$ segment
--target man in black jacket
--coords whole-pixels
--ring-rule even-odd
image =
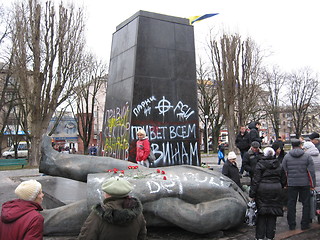
[[[240,129],[240,131],[236,137],[235,143],[237,148],[240,150],[240,153],[242,161],[243,161],[243,157],[246,152],[250,149],[249,136],[248,131],[247,133],[246,128],[245,126],[241,126]],[[240,174],[243,174],[244,171],[243,164],[241,165]]]
[[[252,122],[248,125],[249,131],[250,129],[249,134],[249,138],[250,144],[255,141],[259,143],[261,148],[261,146],[263,137],[264,136],[260,137],[259,130],[261,126],[261,123],[257,121],[254,121]]]
[[[262,149],[261,151],[259,142],[255,141],[254,140],[251,144],[251,148],[244,154],[243,163],[244,170],[248,172],[251,179],[251,184],[252,182],[252,181],[257,162],[262,158],[263,154]]]

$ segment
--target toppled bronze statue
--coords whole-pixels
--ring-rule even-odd
[[[60,207],[44,211],[45,221],[45,235],[77,234],[90,211],[91,206],[102,200],[101,185],[108,178],[121,175],[135,186],[132,195],[140,199],[143,205],[147,226],[177,226],[191,232],[203,234],[231,228],[243,223],[248,199],[239,187],[232,181],[217,171],[195,166],[183,165],[164,167],[157,169],[144,167],[127,161],[106,157],[101,157],[71,154],[60,154],[51,147],[51,139],[45,135],[43,139],[42,152],[42,159],[40,165],[40,172],[50,175],[63,177],[80,181],[87,182],[87,199]]]

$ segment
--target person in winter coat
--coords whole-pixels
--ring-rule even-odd
[[[225,164],[225,147],[224,143],[220,140],[218,142],[218,165],[222,164],[221,163],[222,160]]]
[[[309,142],[304,142],[303,147],[304,151],[309,154],[310,154],[313,160],[314,164],[315,171],[316,177],[316,179],[320,179],[320,155],[319,151],[315,146],[313,143],[308,141]],[[315,186],[318,187],[320,187],[320,181],[317,181]]]
[[[90,156],[91,155],[92,155],[96,156],[97,154],[97,148],[93,143],[89,149]]]
[[[287,154],[284,150],[283,145],[284,145],[282,141],[280,140],[276,141],[272,144],[272,147],[275,152],[275,158],[277,158],[280,163],[281,165],[282,163],[283,159],[286,154]],[[288,195],[288,193],[287,188],[283,188],[282,191],[282,196],[281,200],[282,204],[285,208],[287,207]]]
[[[222,170],[222,174],[228,177],[232,180],[241,188],[240,176],[239,175],[239,170],[237,166],[236,159],[237,158],[236,154],[232,151],[228,153],[228,154],[226,163],[224,164]]]
[[[287,219],[290,231],[296,229],[296,203],[299,195],[299,199],[302,203],[303,207],[302,211],[301,228],[303,230],[310,228],[310,189],[314,188],[316,183],[314,164],[312,157],[308,154],[303,151],[302,146],[302,142],[297,139],[291,141],[292,146],[292,150],[289,151],[283,159],[282,166],[287,175],[288,197],[288,208]]]
[[[2,206],[0,226],[0,240],[37,240],[43,239],[43,233],[44,217],[38,212],[44,210],[41,206],[43,199],[44,195],[42,192],[42,186],[38,181],[34,180],[29,180],[21,183],[18,186],[15,190],[15,194],[20,198],[11,201],[5,202]]]
[[[243,162],[244,170],[248,172],[251,179],[251,184],[252,182],[252,181],[257,162],[262,158],[263,154],[262,150],[260,148],[260,143],[255,141],[251,143],[251,147],[244,155]]]
[[[252,122],[248,125],[249,131],[250,129],[249,134],[249,140],[250,144],[255,141],[259,143],[261,148],[262,139],[265,137],[261,136],[260,138],[259,132],[260,126],[261,128],[261,123],[257,121],[254,121]]]
[[[248,133],[245,126],[241,126],[240,129],[240,131],[236,137],[235,143],[237,148],[240,150],[240,153],[242,161],[243,161],[243,157],[244,155],[250,148],[249,134]],[[244,172],[243,164],[241,164],[240,173],[241,174],[245,173]]]
[[[309,135],[310,141],[314,144],[316,148],[320,151],[320,137],[318,133],[314,132]]]
[[[117,240],[121,239],[128,240],[145,240],[147,235],[146,223],[142,212],[143,210],[141,202],[136,198],[127,196],[132,191],[133,187],[126,179],[117,177],[119,178],[111,178],[102,184],[102,188],[105,198],[103,202],[92,207],[92,211],[81,228],[78,238],[80,240],[87,240],[89,239],[102,240],[106,239],[111,240]]]
[[[285,152],[283,147],[283,143],[279,142],[280,141],[275,141],[272,145],[271,147],[274,149],[276,158],[277,158],[281,165],[283,159],[286,154],[286,152]]]
[[[139,129],[137,132],[138,142],[137,140],[136,147],[136,161],[137,163],[146,167],[149,167],[150,163],[149,165],[148,157],[150,153],[150,143],[147,137],[146,138],[146,133],[143,129]]]
[[[266,147],[263,151],[263,158],[257,163],[252,184],[250,188],[249,195],[256,203],[258,215],[256,225],[256,239],[264,239],[265,237],[268,239],[274,239],[275,235],[276,227],[276,222],[277,216],[283,216],[283,210],[281,202],[282,190],[286,183],[286,177],[284,172],[278,160],[274,157],[275,151],[270,147]]]

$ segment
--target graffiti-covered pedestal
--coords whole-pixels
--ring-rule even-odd
[[[150,141],[152,149],[156,156],[155,166],[163,166],[183,164],[200,165],[199,146],[198,142],[199,138],[196,74],[193,26],[189,25],[189,21],[186,19],[142,11],[140,11],[119,25],[113,36],[105,111],[103,132],[104,150],[104,155],[122,159],[134,160],[135,156],[135,147],[136,133],[139,128],[144,128]]]

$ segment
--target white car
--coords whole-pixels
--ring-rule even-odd
[[[17,152],[18,154],[18,158],[27,158],[28,156],[28,150],[27,143],[25,142],[20,142],[18,146]],[[13,158],[15,157],[14,146],[12,145],[9,150],[3,152],[2,155],[3,157],[8,158]]]

